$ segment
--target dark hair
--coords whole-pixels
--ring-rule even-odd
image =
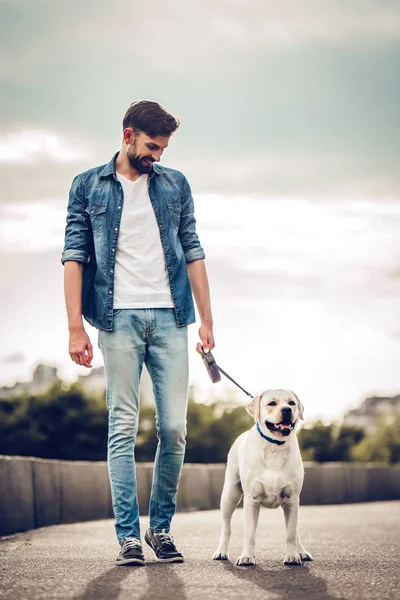
[[[125,115],[123,121],[123,129],[130,127],[136,132],[141,131],[153,138],[159,136],[170,136],[178,128],[180,123],[179,118],[175,117],[166,110],[167,109],[156,102],[145,100],[132,102]]]

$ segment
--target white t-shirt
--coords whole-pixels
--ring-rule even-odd
[[[158,225],[150,199],[148,191],[148,175],[143,174],[134,182],[117,173],[116,175],[122,186],[124,196],[124,200],[117,246],[116,255],[114,286],[114,309],[129,308],[167,308],[174,307],[170,291],[169,282]]]

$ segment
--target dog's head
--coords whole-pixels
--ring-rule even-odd
[[[303,419],[303,413],[304,409],[303,405],[295,393],[289,390],[279,389],[265,391],[249,402],[246,408],[247,412],[253,417],[256,422],[258,421],[263,432],[275,439],[281,439],[289,436],[294,431],[299,419]]]

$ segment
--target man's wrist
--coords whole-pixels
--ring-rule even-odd
[[[213,327],[213,321],[212,317],[207,317],[205,318],[201,318],[201,324],[205,326]]]
[[[68,328],[70,333],[76,332],[84,330],[84,328],[82,320],[79,321],[71,323],[68,324]]]

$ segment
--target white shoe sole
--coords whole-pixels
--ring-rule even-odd
[[[116,559],[115,563],[119,566],[122,565],[126,565],[130,564],[133,565],[144,566],[145,564],[145,560],[138,558],[123,558],[119,560]]]
[[[157,562],[170,563],[183,563],[185,558],[181,557],[162,558],[158,558],[156,554],[153,549],[149,546],[152,551]]]
[[[155,557],[158,562],[169,563],[183,563],[184,561],[183,557],[175,557],[163,559],[159,558],[155,555]]]

